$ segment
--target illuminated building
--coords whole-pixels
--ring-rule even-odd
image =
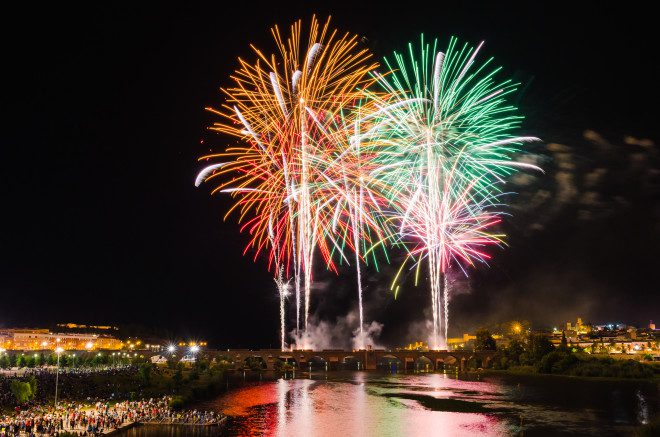
[[[74,329],[86,329],[107,330],[113,330],[117,331],[119,328],[113,326],[103,325],[89,325],[70,323],[64,323],[56,325],[61,328]]]
[[[570,321],[569,320],[566,324],[566,331],[573,331],[578,335],[589,334],[592,330],[591,326],[583,324],[582,319],[578,317],[575,325],[572,325]]]
[[[473,341],[476,340],[476,336],[466,333],[465,332],[462,337],[447,338],[448,350],[463,348],[469,348],[473,347]],[[404,350],[427,351],[429,350],[428,344],[422,341],[417,341],[409,344],[403,348]],[[497,341],[502,340],[503,337],[500,335],[491,335]]]
[[[107,335],[76,333],[55,333],[51,332],[47,329],[6,329],[0,331],[0,347],[6,350],[54,350],[58,347],[68,350],[94,350],[98,349],[115,350],[120,350],[123,346],[123,341]]]

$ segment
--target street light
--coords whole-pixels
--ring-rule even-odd
[[[170,354],[171,352],[171,354],[175,352],[176,348],[174,345],[169,345],[167,349]]]
[[[55,351],[57,355],[57,364],[56,377],[55,398],[55,408],[57,408],[58,387],[59,371],[60,360],[60,356],[64,349],[60,347],[56,347]]]

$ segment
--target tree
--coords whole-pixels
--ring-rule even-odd
[[[562,336],[559,348],[558,349],[566,351],[568,348],[567,337],[566,339],[565,331],[562,331]]]
[[[11,361],[8,355],[6,354],[0,354],[0,368],[5,369],[7,369],[11,367]]]
[[[540,362],[543,357],[555,349],[551,342],[546,336],[540,334],[536,335],[531,335],[529,339],[529,347],[528,345],[530,359],[534,363]]]
[[[182,366],[178,365],[176,371],[173,376],[173,380],[176,388],[180,387],[183,381],[183,377]]]
[[[15,379],[10,382],[10,390],[16,399],[17,403],[22,404],[26,403],[33,395],[32,394],[31,387],[29,383]]]
[[[15,360],[15,366],[19,368],[25,367],[26,363],[26,360],[23,354],[19,354],[21,355],[16,355]]]
[[[28,382],[29,386],[30,386],[31,398],[35,397],[37,393],[37,381],[34,375],[30,375],[27,382]]]
[[[149,385],[151,377],[152,368],[152,364],[145,363],[140,365],[139,372],[140,377],[142,381],[145,385]]]
[[[508,348],[506,350],[506,354],[511,364],[517,365],[521,364],[521,357],[525,352],[525,344],[521,341],[515,338],[510,341]]]
[[[488,350],[496,350],[496,343],[494,339],[488,330],[484,329],[480,329],[476,331],[475,350],[479,351]]]

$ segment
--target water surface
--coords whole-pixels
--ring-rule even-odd
[[[659,413],[659,384],[653,381],[612,381],[536,376],[520,377],[500,375],[463,379],[447,374],[386,374],[371,372],[321,372],[309,378],[283,379],[245,384],[197,407],[219,411],[231,416],[222,435],[261,436],[423,436],[437,435],[450,436],[490,436],[625,435]],[[149,437],[158,435],[197,436],[202,434],[170,434],[151,433],[146,427],[141,434],[125,434],[134,437]]]

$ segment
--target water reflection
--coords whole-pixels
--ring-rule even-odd
[[[639,389],[636,391],[636,395],[638,403],[638,413],[637,417],[639,422],[644,425],[649,423],[649,410],[647,402],[645,397]]]
[[[461,380],[446,374],[387,375],[370,372],[318,372],[302,379],[282,379],[238,388],[203,406],[225,412],[231,416],[227,431],[229,435],[318,436],[410,436],[449,435],[455,436],[546,435],[582,435],[586,434],[615,435],[630,430],[632,426],[645,423],[658,412],[658,384],[651,382],[599,382],[554,378],[530,378],[488,377],[480,379]]]

